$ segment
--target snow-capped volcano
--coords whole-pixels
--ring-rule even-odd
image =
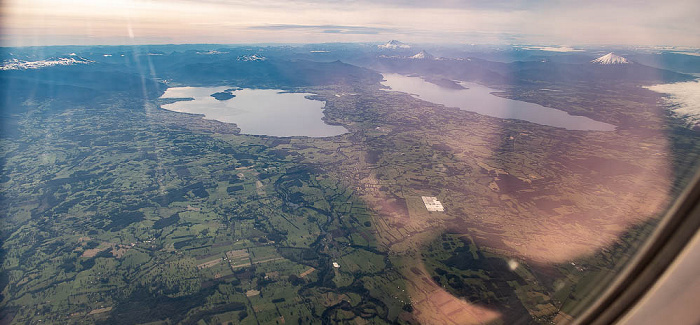
[[[78,56],[74,53],[72,53],[67,57],[63,57],[49,58],[44,60],[32,61],[27,61],[16,59],[7,60],[0,65],[0,70],[17,70],[38,69],[52,66],[61,65],[65,65],[88,64],[95,62]]]
[[[404,43],[397,40],[392,40],[382,45],[378,45],[378,48],[383,49],[406,49],[410,48],[410,45]]]
[[[589,62],[593,63],[606,65],[615,64],[627,64],[631,62],[625,58],[617,55],[611,52],[607,54],[591,61]]]
[[[435,57],[427,52],[423,50],[422,51],[410,57],[412,59],[426,59],[430,60],[435,59]]]

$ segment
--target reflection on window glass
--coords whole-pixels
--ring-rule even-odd
[[[3,2],[1,65],[1,268],[0,323],[15,324],[177,324],[304,324],[327,323],[372,324],[566,324],[575,320],[624,268],[688,184],[700,163],[700,52],[697,41],[698,4],[678,1],[634,5],[621,1],[578,4],[549,1],[534,3],[371,1],[338,2],[265,0],[250,5],[235,1],[82,1],[31,0]]]

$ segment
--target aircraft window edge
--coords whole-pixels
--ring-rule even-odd
[[[640,248],[629,263],[603,293],[575,320],[572,324],[612,324],[621,319],[645,294],[676,259],[700,228],[700,171],[698,171],[688,185],[663,216],[655,230]]]

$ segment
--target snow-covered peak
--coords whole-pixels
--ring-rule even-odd
[[[593,63],[608,65],[613,64],[627,64],[631,62],[625,58],[617,55],[611,52],[607,54],[591,61]]]
[[[431,60],[436,58],[435,57],[427,52],[423,50],[422,51],[410,57],[412,59],[427,59]]]
[[[263,61],[267,60],[267,58],[261,55],[255,54],[251,55],[243,55],[238,57],[237,60],[240,61]]]
[[[378,45],[378,48],[383,49],[406,49],[410,48],[410,45],[404,43],[397,40],[392,40],[382,45]]]
[[[64,57],[50,58],[44,60],[32,61],[27,61],[16,59],[7,60],[0,65],[0,70],[18,70],[37,69],[49,67],[59,65],[65,65],[88,64],[95,62],[78,56],[72,53],[68,57]]]

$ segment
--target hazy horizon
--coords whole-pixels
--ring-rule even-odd
[[[507,45],[511,44],[576,45],[681,46],[700,47],[700,31],[697,23],[700,4],[695,1],[675,0],[662,3],[637,3],[625,0],[572,3],[554,0],[542,1],[524,0],[507,4],[480,0],[465,2],[444,0],[427,3],[415,1],[327,1],[308,0],[290,1],[268,0],[251,3],[234,0],[212,0],[197,2],[189,0],[163,1],[120,0],[111,2],[79,0],[66,1],[50,0],[8,1],[2,4],[2,28],[1,41],[3,46],[193,44],[298,44],[340,42],[384,42],[391,39],[398,39],[407,43]]]
[[[204,46],[208,45],[227,46],[288,46],[322,45],[326,44],[331,45],[353,44],[356,45],[380,45],[385,44],[391,41],[399,41],[409,45],[415,49],[421,46],[467,47],[471,46],[476,47],[508,47],[521,48],[527,50],[536,50],[558,52],[580,52],[592,49],[612,48],[619,49],[628,48],[636,50],[644,49],[695,50],[700,49],[700,46],[691,46],[660,44],[653,45],[623,44],[563,44],[541,43],[472,43],[456,42],[452,43],[446,42],[441,43],[437,42],[408,42],[398,38],[386,38],[388,39],[375,41],[342,41],[335,42],[331,41],[323,42],[267,42],[220,42],[162,43],[154,42],[123,44],[115,44],[99,43],[83,44],[71,43],[61,44],[23,45],[3,44],[0,47],[10,48],[29,47],[89,47],[102,46],[109,47],[132,46]]]

